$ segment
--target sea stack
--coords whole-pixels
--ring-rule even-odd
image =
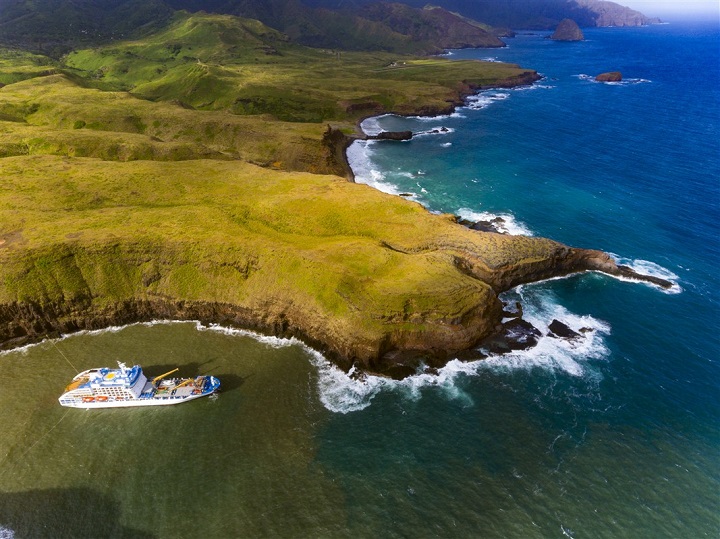
[[[574,20],[567,18],[561,21],[557,26],[555,31],[549,38],[558,41],[584,41],[584,36],[580,28]]]
[[[595,77],[595,80],[601,82],[618,82],[622,81],[622,74],[617,71],[612,72],[607,72],[600,74]]]

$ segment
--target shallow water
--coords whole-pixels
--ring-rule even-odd
[[[533,89],[487,91],[451,117],[436,119],[380,118],[366,124],[422,131],[445,125],[450,131],[401,143],[377,143],[352,149],[357,176],[388,190],[416,192],[416,199],[435,211],[504,214],[509,232],[544,235],[575,245],[603,249],[678,282],[674,294],[592,273],[523,287],[507,294],[508,301],[523,300],[526,317],[545,331],[553,317],[588,332],[576,344],[545,337],[533,351],[472,363],[452,362],[437,375],[420,374],[400,382],[371,377],[365,382],[354,380],[299,343],[188,323],[140,325],[72,336],[0,355],[0,537],[596,537],[716,537],[720,531],[720,436],[718,264],[720,82],[717,27],[678,24],[645,28],[589,30],[585,44],[559,44],[534,36],[520,36],[492,56],[537,68],[548,77]],[[56,399],[76,370],[113,365],[115,360],[140,363],[151,376],[179,366],[181,375],[212,374],[222,379],[222,393],[179,406],[91,411],[61,408]],[[638,82],[608,87],[579,76],[617,68]],[[455,57],[488,56],[488,51],[456,51]]]

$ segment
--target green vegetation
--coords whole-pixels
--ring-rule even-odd
[[[131,305],[164,305],[153,312],[190,316],[183,306],[219,305],[214,316],[275,331],[289,329],[324,345],[339,357],[371,363],[388,350],[462,349],[489,332],[501,317],[494,274],[549,259],[559,246],[551,241],[471,232],[447,217],[430,215],[417,204],[344,181],[337,149],[324,138],[328,122],[349,133],[360,115],[385,111],[444,110],[474,86],[526,76],[528,72],[510,65],[309,49],[288,42],[283,35],[257,22],[226,16],[180,14],[166,30],[146,38],[72,53],[59,65],[41,56],[5,51],[0,66],[5,87],[0,88],[0,338],[42,333],[28,317],[31,311],[58,322],[55,327],[78,327],[82,320],[111,321]]]
[[[363,113],[360,105],[370,103],[383,109],[409,113],[417,109],[419,104],[439,110],[447,108],[449,102],[457,102],[459,93],[467,90],[467,85],[478,86],[521,75],[524,71],[513,65],[470,61],[454,62],[438,59],[420,59],[387,53],[342,52],[307,48],[287,42],[283,35],[255,21],[220,15],[190,15],[181,13],[176,15],[168,29],[147,39],[95,49],[79,51],[68,55],[66,63],[81,76],[110,88],[129,91],[141,98],[155,100],[176,100],[202,110],[227,109],[236,114],[271,114],[278,119],[288,121],[316,122],[357,118]]]
[[[56,63],[47,57],[20,50],[0,48],[0,87],[31,78],[50,74],[55,72]]]
[[[456,325],[495,305],[494,294],[488,285],[458,268],[455,257],[471,257],[478,265],[490,268],[545,256],[554,243],[542,240],[478,234],[457,225],[447,217],[432,215],[416,204],[332,177],[299,173],[280,173],[243,163],[202,160],[168,163],[149,161],[113,163],[96,159],[39,155],[0,159],[0,284],[0,304],[35,303],[47,306],[75,302],[98,311],[125,300],[160,300],[168,298],[229,304],[259,312],[262,317],[279,317],[341,350],[352,350],[351,356],[372,357],[386,338],[402,329],[406,334],[393,336],[396,343],[415,333],[458,331]]]

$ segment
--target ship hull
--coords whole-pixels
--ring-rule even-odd
[[[201,376],[194,378],[183,378],[161,379],[175,371],[148,380],[138,365],[128,368],[123,363],[119,363],[119,369],[100,368],[87,370],[75,376],[59,399],[60,404],[67,407],[90,409],[121,408],[145,406],[164,406],[178,404],[213,394],[220,388],[220,381],[212,376]]]
[[[140,399],[117,401],[111,401],[109,400],[104,402],[98,401],[89,402],[63,403],[63,406],[77,408],[89,409],[102,408],[110,408],[156,406],[162,406],[178,404],[210,395],[215,391],[206,393],[176,398],[169,398],[165,399],[159,398]]]

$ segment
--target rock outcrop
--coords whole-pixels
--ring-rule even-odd
[[[618,82],[622,81],[622,74],[616,71],[614,72],[607,72],[600,74],[595,77],[595,80],[599,82]]]
[[[581,30],[575,21],[571,19],[564,19],[558,24],[554,33],[550,37],[550,39],[558,41],[568,41],[566,42],[580,41],[584,40],[584,36]]]
[[[412,131],[406,130],[408,131],[383,131],[375,135],[368,135],[366,139],[373,140],[386,140],[403,141],[410,140],[413,135]]]

